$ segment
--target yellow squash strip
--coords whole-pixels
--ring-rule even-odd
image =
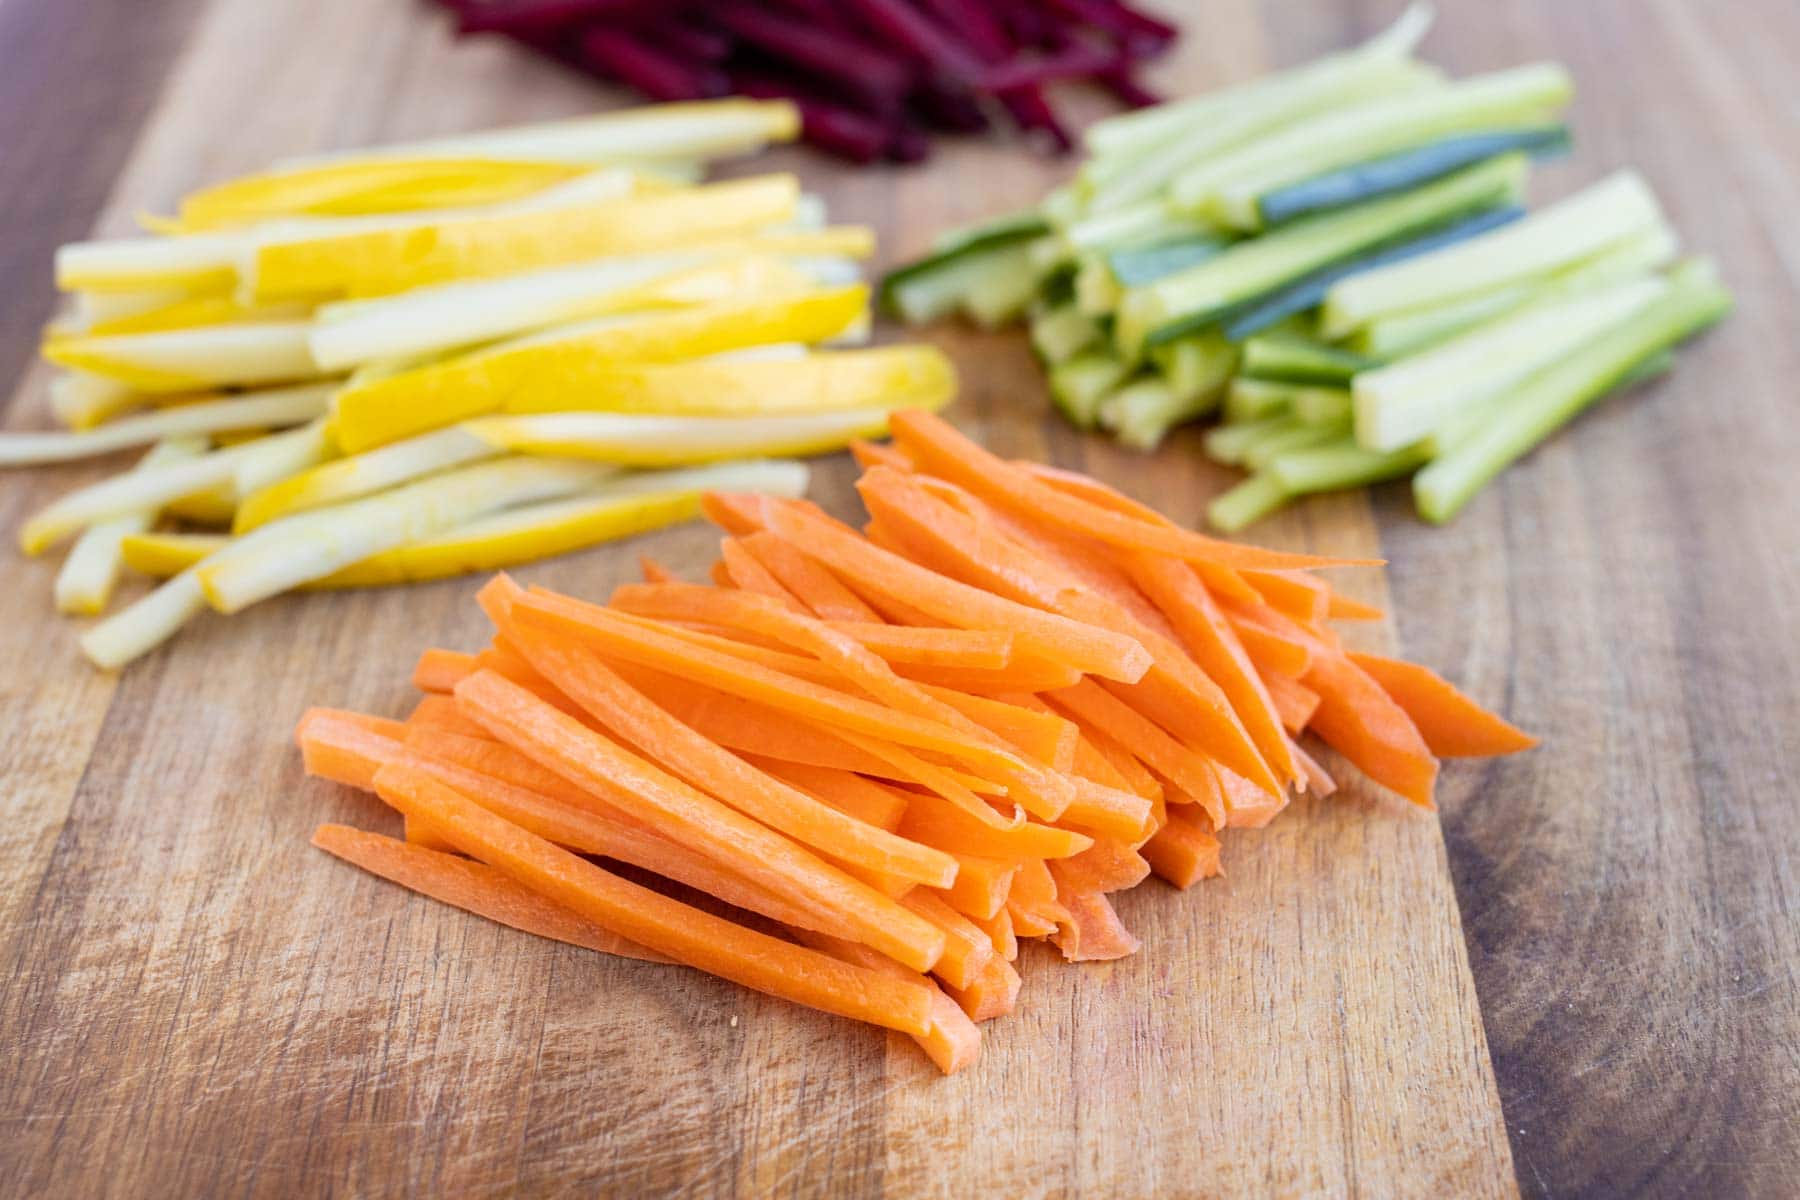
[[[742,416],[818,413],[857,408],[942,407],[955,393],[956,376],[949,359],[938,349],[920,344],[812,354],[800,358],[762,361],[709,360],[652,364],[624,364],[591,380],[585,390],[560,394],[539,392],[516,397],[505,404],[508,413],[601,412],[688,416]]]
[[[791,218],[799,198],[798,183],[790,176],[766,176],[641,198],[626,198],[552,210],[481,217],[267,246],[256,252],[252,293],[259,301],[336,296],[379,296],[460,278],[488,277],[605,255],[643,252],[753,231]]]
[[[671,360],[775,342],[818,342],[846,331],[865,312],[867,288],[859,285],[774,298],[724,302],[675,312],[620,319],[574,335],[535,338],[344,389],[337,398],[334,431],[341,447],[352,454],[420,432],[496,411],[511,399],[532,394],[581,394],[620,363]]]
[[[498,456],[504,449],[457,426],[392,443],[364,453],[328,462],[281,480],[246,496],[238,507],[232,529],[240,534],[282,517],[366,496],[436,472]]]
[[[751,455],[812,455],[839,449],[857,439],[884,436],[889,409],[877,408],[780,416],[742,417],[694,417],[599,413],[557,413],[479,418],[460,427],[500,448],[522,453],[578,458],[626,466],[647,467],[722,460]]]
[[[149,530],[157,515],[154,509],[146,509],[117,517],[90,527],[76,540],[54,582],[54,597],[58,611],[78,615],[96,615],[106,609],[123,563],[123,543],[128,537]],[[152,448],[140,461],[140,469],[196,457],[206,450],[204,438],[188,437],[167,440]]]
[[[312,360],[307,341],[309,321],[283,321],[226,325],[138,334],[60,339],[45,347],[44,356],[56,364],[104,376],[140,392],[168,394],[227,385],[238,386],[309,380],[325,375]]]
[[[105,454],[170,437],[220,433],[224,431],[289,426],[312,420],[327,413],[333,385],[305,385],[297,387],[269,390],[169,407],[145,415],[121,419],[89,432],[59,433],[0,433],[0,466],[67,461]]]

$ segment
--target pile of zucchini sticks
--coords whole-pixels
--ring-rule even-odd
[[[1706,260],[1679,261],[1679,244],[1647,183],[1624,170],[1530,215],[1523,206],[1531,158],[1566,146],[1570,77],[1548,62],[1451,81],[1413,56],[1430,14],[1417,7],[1364,46],[1225,90],[1103,121],[1086,132],[1089,157],[1076,178],[1033,210],[946,236],[932,255],[892,274],[883,287],[888,307],[914,324],[961,312],[986,327],[1026,319],[1058,409],[1081,429],[1102,428],[1135,448],[1154,448],[1175,425],[1223,412],[1204,444],[1210,457],[1254,472],[1208,509],[1213,526],[1235,532],[1300,496],[1409,476],[1423,518],[1447,521],[1491,479],[1601,395],[1667,368],[1673,346],[1724,315],[1731,301]]]
[[[147,236],[64,245],[55,266],[71,307],[46,333],[43,355],[59,367],[50,399],[67,432],[0,434],[0,465],[58,463],[148,446],[131,469],[69,492],[25,520],[19,541],[29,555],[74,542],[54,590],[62,611],[98,615],[127,567],[166,582],[86,631],[80,645],[94,663],[115,668],[150,650],[208,607],[228,614],[288,590],[410,582],[515,564],[694,517],[707,490],[801,494],[808,470],[791,456],[820,453],[884,430],[889,409],[945,404],[956,386],[948,360],[927,346],[865,347],[869,295],[858,265],[874,248],[868,228],[827,226],[821,205],[782,174],[702,184],[705,163],[796,136],[798,116],[788,102],[726,101],[666,106],[289,162],[190,194]]]

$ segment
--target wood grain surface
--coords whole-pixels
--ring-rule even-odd
[[[0,1195],[416,1194],[1293,1195],[1786,1195],[1800,1167],[1800,999],[1795,991],[1795,809],[1785,782],[1800,749],[1800,437],[1792,416],[1800,321],[1800,13],[1779,0],[1711,7],[1691,0],[1521,0],[1447,7],[1427,52],[1459,72],[1557,56],[1581,81],[1577,155],[1543,177],[1548,196],[1630,161],[1650,176],[1682,231],[1718,256],[1742,308],[1663,382],[1602,406],[1514,471],[1447,531],[1416,524],[1403,489],[1314,501],[1256,531],[1273,544],[1388,556],[1391,568],[1347,580],[1367,600],[1393,599],[1401,645],[1548,738],[1531,756],[1446,771],[1441,825],[1366,791],[1303,807],[1227,846],[1227,877],[1182,896],[1152,881],[1120,903],[1146,951],[1117,965],[1077,967],[1030,955],[1021,1012],[989,1029],[978,1068],[945,1082],[911,1046],[678,969],[617,961],[528,938],[396,892],[305,845],[319,820],[386,826],[372,803],[301,777],[287,731],[308,702],[401,711],[416,648],[479,639],[472,582],[280,600],[195,628],[119,678],[88,672],[48,600],[55,563],[10,561],[0,665]],[[410,0],[0,0],[0,256],[14,288],[0,316],[0,371],[20,374],[7,427],[43,425],[43,372],[27,366],[37,325],[49,314],[49,249],[91,227],[115,234],[191,185],[291,153],[582,111],[612,98],[493,42],[452,45],[442,25]],[[1189,522],[1223,481],[1186,434],[1149,459],[1074,435],[1051,420],[1022,340],[946,331],[966,383],[955,417],[997,450],[1089,469]],[[903,257],[943,226],[1027,202],[1068,168],[1001,147],[951,145],[927,169],[849,172],[799,151],[775,156]],[[1345,45],[1392,14],[1346,0],[1209,0],[1180,7],[1190,33],[1164,85],[1192,91]],[[696,575],[715,539],[694,527],[528,569],[527,579],[601,593],[646,549]],[[70,467],[0,480],[0,527],[92,472]],[[816,496],[839,513],[855,512],[847,462],[822,466]]]

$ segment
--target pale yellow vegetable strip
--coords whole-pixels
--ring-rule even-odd
[[[749,455],[811,455],[839,449],[856,439],[882,436],[886,433],[888,408],[876,408],[793,415],[746,417],[699,417],[596,413],[557,413],[479,418],[460,426],[497,447],[517,452],[575,458],[639,467],[724,460]]]
[[[123,563],[122,544],[128,536],[149,530],[158,515],[153,508],[123,515],[90,527],[76,540],[56,578],[53,593],[58,611],[80,615],[94,615],[103,611],[109,601]],[[169,438],[155,446],[140,460],[139,469],[195,457],[205,452],[206,440],[196,437]]]
[[[57,364],[106,376],[142,392],[173,393],[226,385],[241,386],[317,379],[325,374],[312,359],[307,340],[310,327],[308,320],[224,325],[136,334],[61,339],[44,347],[44,356]]]
[[[460,278],[488,277],[611,254],[644,252],[754,231],[792,216],[799,189],[793,177],[776,175],[708,185],[666,194],[611,200],[544,211],[477,217],[397,230],[383,230],[265,246],[256,253],[251,292],[259,301],[323,295],[379,296]]]
[[[218,610],[229,613],[331,573],[382,551],[444,533],[477,517],[519,504],[564,495],[595,485],[610,472],[604,467],[581,462],[510,458],[442,473],[377,495],[293,517],[261,527],[196,568],[207,601]]]
[[[206,607],[204,594],[199,584],[196,571],[190,568],[166,581],[152,592],[88,630],[79,640],[83,653],[99,667],[116,670],[159,645]]]
[[[370,495],[435,472],[499,456],[505,449],[456,426],[392,443],[364,453],[330,461],[281,480],[243,497],[232,525],[238,534],[283,517]]]
[[[81,371],[61,372],[50,381],[48,397],[50,408],[56,419],[73,430],[84,430],[96,427],[120,415],[147,406],[153,398],[129,388],[115,380]]]
[[[231,489],[234,504],[240,498],[250,496],[288,477],[310,469],[334,456],[337,450],[329,435],[327,418],[320,418],[299,429],[262,439],[244,446],[240,457],[235,461]]]
[[[337,399],[334,431],[340,445],[352,454],[416,433],[496,411],[511,398],[535,390],[580,394],[623,362],[670,361],[774,342],[816,342],[840,333],[866,311],[868,288],[859,285],[780,297],[727,302],[610,321],[602,327],[567,337],[535,338],[346,388]]]
[[[401,161],[372,161],[329,164],[244,176],[188,194],[180,202],[179,225],[187,231],[242,225],[292,216],[342,216],[492,204],[525,196],[574,177],[583,169],[569,164],[467,158]]]
[[[702,159],[754,152],[771,142],[789,141],[798,135],[798,112],[790,102],[734,99],[648,106],[612,113],[284,160],[276,166],[290,168],[330,161],[465,157],[583,163]]]
[[[146,415],[118,420],[92,432],[0,434],[0,466],[67,461],[113,452],[167,438],[252,428],[293,425],[316,418],[326,412],[332,385],[308,385],[168,408]]]

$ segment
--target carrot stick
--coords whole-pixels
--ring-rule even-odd
[[[1018,939],[1012,926],[1010,914],[1003,909],[993,918],[985,920],[969,917],[967,919],[986,934],[994,947],[996,954],[1008,962],[1016,961],[1018,953]]]
[[[946,903],[938,896],[924,889],[916,889],[900,899],[901,904],[943,930],[946,936],[945,952],[932,972],[946,982],[959,987],[968,987],[996,952],[987,934],[969,919]]]
[[[414,686],[422,692],[446,693],[452,690],[458,681],[474,671],[474,655],[438,648],[428,648],[421,655],[415,667],[412,679]]]
[[[609,670],[596,656],[578,646],[567,646],[526,627],[511,631],[531,665],[577,702],[614,737],[693,786],[772,828],[845,864],[931,886],[946,887],[955,877],[956,863],[950,856],[865,823],[761,771],[674,718]]]
[[[1261,755],[1283,780],[1292,780],[1297,774],[1276,708],[1228,618],[1187,564],[1165,556],[1134,554],[1123,558],[1128,571],[1176,628],[1183,646],[1203,671],[1221,688]]]
[[[303,736],[311,723],[318,720],[332,720],[351,724],[380,736],[396,739],[403,735],[406,727],[404,723],[386,718],[351,711],[315,707],[308,710],[296,725],[296,743]]]
[[[1105,689],[1089,680],[1075,687],[1049,694],[1052,702],[1100,730],[1181,791],[1205,804],[1213,794],[1208,761]],[[1213,813],[1215,820],[1223,824],[1224,814],[1222,808]]]
[[[880,620],[879,615],[826,569],[784,540],[763,529],[741,537],[742,547],[751,554],[790,592],[818,617],[829,620],[875,623]]]
[[[882,894],[825,863],[789,839],[668,774],[500,676],[483,670],[457,686],[457,702],[493,735],[671,839],[693,847],[743,877],[802,903],[831,907],[854,924],[858,940],[917,970],[928,970],[942,951],[942,935]],[[514,611],[527,605],[522,597]]]
[[[1008,893],[1006,906],[1018,935],[1029,937],[1045,936],[1054,931],[1058,922],[1066,920],[1067,914],[1058,901],[1058,887],[1049,869],[1042,860],[1030,860],[1020,864]]]
[[[1291,676],[1272,672],[1261,676],[1261,681],[1268,692],[1284,727],[1290,732],[1297,734],[1313,720],[1320,703],[1318,694]]]
[[[462,714],[452,696],[430,693],[422,697],[408,717],[396,740],[405,741],[407,730],[420,726],[456,732],[461,734],[485,737],[486,731]]]
[[[991,503],[1014,509],[1050,523],[1120,547],[1165,553],[1189,560],[1263,569],[1287,569],[1369,563],[1266,550],[1218,540],[1189,531],[1138,520],[1067,495],[989,453],[942,420],[919,410],[902,410],[889,415],[896,444],[925,472],[954,482]]]
[[[899,746],[846,733],[840,735],[852,746],[888,763],[883,773],[921,786],[951,803],[967,816],[992,829],[1001,830],[1015,828],[1024,822],[1023,812],[1017,809],[1010,820],[997,812],[976,792],[947,769]]]
[[[804,944],[848,964],[910,982],[915,982],[929,989],[931,999],[929,1014],[930,1029],[924,1034],[911,1036],[944,1075],[952,1075],[975,1062],[979,1056],[980,1034],[974,1023],[954,1000],[929,980],[858,944],[822,934],[800,931],[796,935]]]
[[[618,877],[501,818],[420,771],[388,766],[376,776],[378,794],[404,813],[425,818],[455,844],[543,896],[644,947],[751,988],[821,1010],[920,1036],[931,1032],[931,994],[923,986],[847,964],[712,915]],[[481,692],[483,677],[504,685],[497,677],[478,675],[458,688]]]
[[[1030,940],[1043,938],[1056,931],[1057,923],[1052,917],[1035,911],[1023,904],[1009,898],[1004,910],[1013,927],[1016,936]]]
[[[1139,884],[1150,872],[1150,865],[1133,846],[1120,839],[1099,839],[1086,852],[1055,862],[1055,872],[1059,880],[1066,880],[1072,891],[1102,893],[1126,890]]]
[[[458,853],[455,848],[423,822],[412,819],[402,818],[403,839],[405,843],[426,850],[454,855]]]
[[[1277,572],[1250,570],[1240,570],[1239,575],[1267,604],[1295,620],[1304,623],[1316,623],[1325,620],[1329,614],[1331,591],[1327,584],[1302,572]]]
[[[1085,676],[1081,669],[1032,653],[1015,651],[1007,667],[996,669],[967,668],[895,662],[896,673],[914,681],[975,695],[993,695],[1006,692],[1036,692],[1071,686]]]
[[[1250,660],[1262,675],[1276,674],[1294,678],[1304,675],[1311,665],[1312,652],[1308,645],[1252,622],[1242,621],[1233,624],[1233,629]]]
[[[728,565],[722,559],[714,562],[709,570],[709,576],[714,586],[724,589],[736,588],[738,584],[732,577]]]
[[[850,441],[849,448],[857,463],[866,470],[876,466],[885,466],[902,470],[911,470],[913,466],[912,460],[903,452],[891,443],[881,444],[872,443],[862,439]]]
[[[734,538],[726,538],[720,543],[721,561],[731,581],[740,589],[772,598],[784,606],[803,611],[806,606],[775,578],[766,567]],[[666,586],[685,586],[678,583]]]
[[[740,537],[749,535],[765,528],[761,505],[754,494],[709,492],[702,497],[702,510],[707,519],[731,535]]]
[[[764,758],[750,754],[743,754],[745,760],[777,778],[866,823],[890,832],[898,831],[912,795],[852,772]]]
[[[958,855],[958,870],[955,882],[948,889],[933,889],[937,894],[958,911],[974,917],[991,918],[1004,904],[1013,878],[1019,867],[1019,862],[968,855]]]
[[[934,794],[913,794],[898,827],[904,837],[953,853],[1017,860],[1067,857],[1085,850],[1094,839],[1075,831],[1029,822],[1002,831],[968,816],[960,807]]]
[[[578,852],[616,859],[674,880],[733,905],[790,926],[823,927],[826,932],[851,932],[846,922],[836,913],[800,906],[720,867],[709,859],[642,827],[597,798],[590,798],[565,784],[558,796],[574,796],[571,800],[550,797],[372,734],[344,722],[327,719],[310,725],[300,740],[308,773],[372,792],[374,776],[384,764],[397,764],[428,772],[499,815],[541,837]]]
[[[830,726],[911,746],[938,751],[983,768],[1007,769],[1018,761],[1015,755],[945,726],[775,672],[735,657],[700,647],[626,619],[606,609],[536,590],[520,598],[515,608],[523,622],[579,639],[601,651],[609,659],[620,659],[672,673]]]
[[[1292,749],[1296,761],[1301,767],[1307,791],[1320,798],[1328,797],[1337,791],[1337,785],[1326,769],[1296,744]]]
[[[1034,652],[1066,662],[1092,674],[1128,682],[1140,679],[1149,666],[1149,653],[1131,639],[997,596],[918,566],[855,535],[833,527],[790,505],[771,503],[766,506],[771,527],[854,584],[894,595],[946,624],[966,628],[986,628],[1012,631],[1020,652]]]
[[[592,796],[507,744],[493,739],[484,727],[464,717],[475,730],[473,735],[454,729],[426,724],[409,728],[402,740],[406,746],[428,756],[579,807],[593,807]]]
[[[1308,724],[1309,728],[1372,779],[1424,808],[1434,808],[1433,793],[1438,764],[1413,721],[1371,676],[1344,655],[1318,656],[1302,682],[1319,696],[1319,703]]]
[[[641,574],[646,582],[679,582],[681,578],[660,562],[648,555],[640,555],[638,560]]]
[[[946,984],[943,989],[961,1008],[973,1022],[979,1023],[1009,1014],[1015,1009],[1022,979],[1006,958],[995,956],[967,989],[958,989]]]
[[[1335,592],[1330,592],[1326,616],[1331,620],[1374,621],[1383,619],[1386,615],[1385,610],[1365,604]]]
[[[1133,792],[1110,788],[1087,779],[1077,779],[1075,789],[1075,797],[1058,822],[1092,835],[1117,837],[1129,840],[1140,840],[1150,832],[1153,802]]]
[[[891,664],[907,664],[995,671],[1004,671],[1013,658],[1014,637],[1005,631],[903,626],[871,622],[828,621],[829,627],[850,637]]]
[[[1202,815],[1191,810],[1178,808],[1170,811],[1167,823],[1140,848],[1139,852],[1157,875],[1177,888],[1184,890],[1201,880],[1220,874],[1220,843],[1208,820]]]
[[[1431,753],[1438,757],[1492,756],[1514,753],[1536,746],[1538,740],[1485,709],[1427,667],[1380,656],[1353,652],[1349,656],[1352,662],[1371,677],[1413,720]]]
[[[1286,807],[1287,797],[1273,797],[1224,767],[1214,764],[1220,790],[1225,799],[1227,817],[1224,826],[1234,828],[1259,828],[1265,826]]]
[[[641,947],[527,889],[502,872],[478,862],[341,825],[323,824],[316,829],[311,844],[375,875],[443,903],[527,933],[604,953],[651,962],[671,962],[667,956]]]
[[[1141,942],[1125,928],[1105,895],[1094,893],[1062,895],[1061,901],[1070,914],[1070,922],[1051,938],[1068,961],[1102,961],[1128,957],[1140,948]]]
[[[1083,725],[1083,736],[1099,755],[1125,782],[1125,789],[1153,801],[1163,798],[1164,790],[1161,783],[1137,757],[1103,732],[1091,725]]]

